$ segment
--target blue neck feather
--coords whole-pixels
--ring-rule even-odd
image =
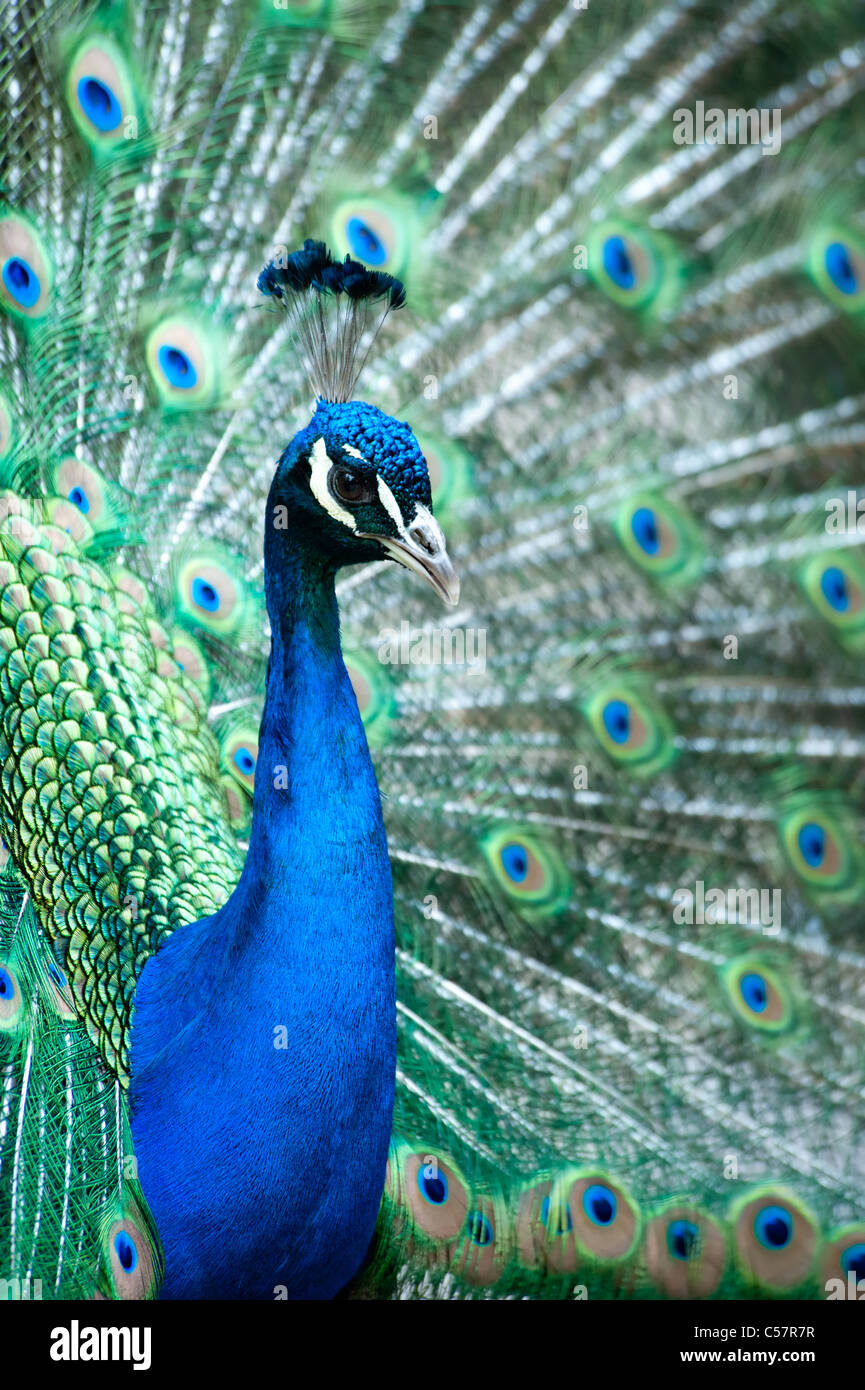
[[[259,749],[250,846],[241,880],[227,905],[214,916],[178,931],[144,969],[138,987],[132,1045],[132,1127],[140,1178],[158,1226],[166,1257],[165,1297],[264,1297],[329,1297],[344,1285],[361,1264],[372,1236],[383,1185],[392,1120],[396,1030],[391,876],[379,796],[356,701],[342,661],[333,568],[300,542],[294,547],[267,528],[267,596],[273,639]]]

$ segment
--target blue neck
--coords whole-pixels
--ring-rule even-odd
[[[145,968],[139,983],[133,1039],[133,1132],[141,1179],[165,1247],[168,1296],[271,1297],[283,1285],[290,1296],[321,1297],[335,1294],[359,1267],[371,1238],[383,1185],[392,1118],[395,1063],[395,991],[391,877],[378,791],[356,702],[342,659],[333,570],[302,547],[289,549],[283,532],[277,562],[267,555],[267,597],[273,637],[258,755],[250,845],[242,877],[228,904],[214,916],[176,933]]]
[[[295,548],[267,570],[267,599],[273,634],[264,713],[260,732],[251,835],[244,871],[231,902],[238,927],[264,944],[260,933],[292,963],[313,959],[318,972],[333,972],[352,995],[358,983],[351,973],[356,964],[377,962],[385,950],[388,972],[393,972],[393,933],[379,922],[354,925],[351,906],[369,882],[370,866],[391,885],[379,794],[356,701],[341,655],[334,572],[319,559]],[[302,931],[284,929],[287,900],[317,905]]]

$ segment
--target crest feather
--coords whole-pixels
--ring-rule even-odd
[[[259,273],[258,291],[279,301],[291,316],[306,375],[315,395],[334,403],[350,401],[368,352],[389,311],[404,306],[406,295],[402,282],[387,273],[374,271],[348,256],[342,262],[335,259],[323,242],[307,239],[302,248],[282,260],[273,260]]]

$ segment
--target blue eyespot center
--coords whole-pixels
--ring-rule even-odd
[[[843,571],[837,566],[828,566],[823,572],[820,579],[820,588],[825,600],[834,611],[843,612],[849,608],[850,602],[850,596],[846,577]]]
[[[439,1206],[447,1202],[449,1190],[447,1178],[443,1173],[436,1171],[432,1174],[428,1174],[425,1169],[421,1168],[418,1173],[417,1181],[419,1190],[424,1199],[432,1205]]]
[[[0,966],[0,1001],[9,1001],[14,997],[15,987],[12,977],[8,971],[4,968]]]
[[[826,248],[824,262],[827,274],[835,287],[843,294],[855,294],[859,288],[857,276],[848,249],[840,242],[833,242]]]
[[[617,1197],[608,1187],[598,1184],[592,1184],[584,1191],[582,1201],[584,1212],[593,1223],[600,1226],[607,1226],[615,1219],[617,1210]]]
[[[676,1259],[684,1261],[690,1260],[696,1254],[699,1244],[699,1231],[697,1226],[692,1222],[684,1220],[677,1220],[670,1223],[667,1229],[667,1246],[670,1254]]]
[[[197,385],[198,377],[195,367],[185,352],[178,348],[164,343],[158,350],[157,357],[160,366],[170,385],[180,390],[191,390]]]
[[[516,842],[505,845],[501,851],[501,860],[506,873],[511,880],[516,883],[523,883],[528,875],[529,863],[527,851],[523,846]]]
[[[655,514],[650,508],[640,507],[634,513],[631,520],[631,526],[634,537],[644,552],[649,555],[657,554],[662,544]]]
[[[810,868],[819,868],[825,856],[826,840],[825,832],[822,826],[814,822],[809,822],[800,828],[797,837],[798,847],[804,861]]]
[[[233,761],[235,765],[242,774],[246,776],[251,776],[255,770],[255,760],[250,752],[245,748],[238,748],[233,755]]]
[[[68,500],[83,513],[87,514],[90,510],[90,502],[82,487],[75,485],[68,494]]]
[[[749,1009],[756,1013],[764,1012],[768,1003],[768,990],[766,982],[763,976],[755,972],[749,972],[740,978],[739,987],[742,998]]]
[[[615,699],[610,701],[604,706],[602,717],[605,730],[612,741],[618,744],[623,744],[627,742],[630,730],[630,717],[629,708],[626,702],[620,699]]]
[[[208,581],[196,576],[192,581],[191,592],[192,601],[199,607],[210,613],[214,613],[218,611],[220,604],[220,599],[217,591]]]
[[[540,1212],[540,1220],[543,1227],[550,1230],[550,1234],[554,1236],[567,1235],[572,1229],[572,1218],[569,1204],[557,1204],[554,1213],[549,1196],[545,1196],[542,1201]],[[551,1211],[555,1218],[552,1228],[550,1228]]]
[[[860,1243],[851,1246],[844,1250],[841,1256],[841,1266],[845,1274],[853,1272],[857,1282],[865,1279],[865,1243]]]
[[[621,236],[615,235],[607,238],[603,246],[602,258],[604,271],[618,288],[628,290],[634,288],[636,281],[636,273],[624,240]]]
[[[493,1231],[490,1221],[480,1211],[472,1211],[468,1217],[468,1228],[471,1241],[481,1247],[489,1246],[493,1239]]]
[[[793,1220],[791,1214],[781,1206],[768,1206],[757,1213],[754,1222],[754,1232],[761,1245],[770,1250],[781,1250],[789,1244],[793,1235]]]
[[[132,1238],[123,1230],[117,1232],[114,1238],[114,1248],[119,1262],[124,1271],[128,1274],[134,1272],[138,1262],[138,1258],[136,1246]]]
[[[381,240],[365,221],[354,215],[348,221],[346,228],[346,236],[351,252],[356,256],[371,265],[383,265],[387,258],[387,249]]]
[[[2,271],[2,280],[5,287],[14,300],[23,308],[30,308],[38,301],[41,291],[39,277],[30,265],[22,257],[11,257],[4,263]]]
[[[85,76],[80,79],[77,85],[78,100],[85,115],[98,130],[105,133],[115,130],[120,123],[122,116],[121,106],[111,89],[98,78]]]

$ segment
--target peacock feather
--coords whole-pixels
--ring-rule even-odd
[[[863,1101],[865,826],[865,489],[859,461],[865,437],[865,207],[857,133],[865,117],[865,42],[852,0],[615,0],[465,0],[286,0],[9,0],[0,23],[0,1279],[40,1282],[42,1297],[364,1297],[821,1298],[830,1279],[865,1276]],[[430,582],[410,585],[386,557]]]

